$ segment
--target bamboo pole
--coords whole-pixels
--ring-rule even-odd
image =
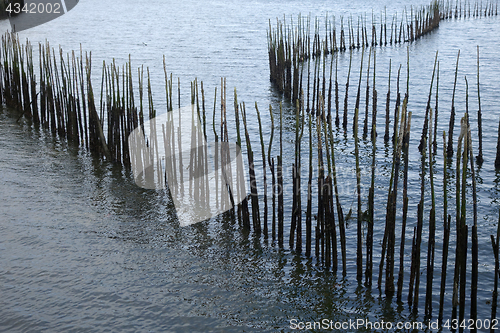
[[[443,316],[444,298],[446,286],[447,267],[448,259],[448,252],[450,232],[451,216],[447,212],[448,204],[447,199],[448,195],[447,184],[448,179],[447,170],[447,159],[446,138],[446,134],[443,130],[443,195],[443,211],[444,209],[443,218],[443,241],[442,264],[441,276],[440,295],[439,307],[438,322],[441,327]]]
[[[477,164],[480,166],[483,162],[482,143],[482,118],[481,103],[480,94],[479,73],[479,46],[477,46],[477,79],[478,101],[478,132],[479,146],[479,150],[478,154],[476,158]]]
[[[459,49],[457,56],[456,66],[455,73],[455,78],[453,91],[452,98],[452,102],[450,119],[449,126],[448,134],[447,155],[449,159],[453,156],[453,131],[455,119],[455,110],[454,101],[456,88],[456,84],[458,71],[458,65],[460,53]]]

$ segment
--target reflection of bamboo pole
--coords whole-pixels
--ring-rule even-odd
[[[271,158],[272,143],[274,135],[274,119],[271,105],[269,105],[269,109],[271,121],[271,132],[268,150],[268,161],[272,177],[272,239],[274,243],[276,236],[276,181],[274,163],[274,158]]]

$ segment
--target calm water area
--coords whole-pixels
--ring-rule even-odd
[[[187,227],[180,227],[168,191],[139,189],[129,170],[91,157],[85,151],[32,126],[11,110],[0,108],[0,332],[289,332],[291,318],[304,322],[328,319],[338,323],[361,318],[377,321],[401,322],[423,321],[425,285],[421,285],[419,315],[411,316],[407,303],[398,304],[375,288],[365,288],[356,282],[356,218],[347,222],[347,276],[335,275],[318,266],[316,258],[307,258],[242,230],[239,224],[225,215]],[[315,1],[311,0],[241,1],[136,1],[82,0],[75,8],[58,19],[19,33],[20,41],[30,40],[38,57],[38,43],[48,40],[54,48],[60,45],[64,51],[91,51],[95,86],[99,86],[103,61],[124,64],[130,56],[133,68],[149,68],[155,108],[165,113],[164,55],[168,73],[173,75],[175,93],[180,78],[181,103],[189,103],[190,81],[203,81],[209,111],[213,103],[214,90],[222,77],[227,78],[229,133],[235,139],[233,93],[234,86],[252,118],[256,101],[263,116],[264,141],[268,143],[271,127],[268,105],[272,105],[276,123],[282,98],[270,84],[267,48],[267,29],[279,18],[295,19],[299,15],[348,17],[362,15],[379,17],[386,8],[388,17],[414,6],[428,5],[428,1]],[[500,17],[444,20],[438,29],[413,43],[376,48],[376,85],[378,96],[377,148],[374,277],[376,282],[385,221],[385,207],[392,162],[392,144],[383,143],[385,104],[390,58],[392,63],[391,90],[391,118],[395,101],[397,69],[401,66],[401,92],[406,91],[407,49],[410,57],[409,110],[413,112],[410,151],[409,216],[405,254],[405,285],[409,279],[412,238],[420,195],[420,154],[417,148],[420,139],[436,50],[440,66],[439,91],[438,146],[435,168],[437,198],[436,266],[434,284],[433,320],[437,318],[441,265],[443,218],[443,184],[442,131],[448,128],[457,53],[460,49],[456,101],[455,145],[461,118],[465,111],[465,75],[469,85],[469,105],[474,153],[477,154],[477,45],[480,49],[480,76],[484,164],[475,170],[478,187],[479,262],[478,319],[490,318],[494,263],[489,235],[496,233],[500,196],[500,174],[494,167],[500,108]],[[349,123],[347,132],[334,130],[343,211],[356,210],[352,122],[362,50],[354,50],[349,95]],[[294,157],[295,111],[284,98],[283,134],[285,183],[291,181],[291,164]],[[360,140],[364,209],[370,180],[372,141]],[[444,320],[451,318],[451,292],[456,236],[452,228]],[[343,102],[350,53],[338,54],[338,81]],[[256,160],[261,161],[257,120],[249,122]],[[431,207],[427,191],[422,249],[427,249],[427,217]],[[303,141],[302,180],[307,179],[308,141]],[[285,193],[285,226],[290,222],[292,199]],[[400,243],[401,200],[397,211],[396,244]],[[468,225],[472,225],[472,191],[468,188]],[[454,226],[454,190],[449,190],[449,208]],[[422,251],[421,278],[424,282],[426,253]],[[362,111],[367,74],[362,75]],[[455,188],[453,163],[448,188]],[[1,21],[1,33],[11,28],[6,21]],[[274,141],[273,157],[279,154],[278,141]],[[326,58],[328,74],[331,57]],[[258,180],[262,178],[258,163]]]

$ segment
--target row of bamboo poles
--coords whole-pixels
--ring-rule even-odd
[[[383,46],[415,41],[439,27],[440,21],[446,19],[471,17],[484,17],[498,14],[498,3],[486,2],[484,8],[482,2],[474,2],[472,13],[470,1],[463,4],[457,0],[455,6],[448,1],[439,1],[435,0],[429,5],[415,10],[412,6],[408,12],[407,8],[398,18],[397,12],[388,23],[386,10],[377,20],[372,12],[370,23],[364,14],[355,19],[349,16],[344,23],[344,16],[336,20],[336,17],[314,18],[314,32],[311,31],[311,16],[303,17],[299,15],[295,23],[293,19],[288,22],[277,19],[274,29],[269,21],[268,39],[268,51],[270,71],[270,79],[278,91],[294,101],[298,98],[302,86],[300,69],[300,64],[308,59],[339,52],[379,45]]]
[[[29,42],[21,43],[15,34],[5,34],[2,38],[1,73],[0,91],[3,104],[21,112],[24,117],[31,120],[35,126],[50,130],[54,134],[58,135],[114,162],[130,165],[127,138],[129,134],[139,123],[143,124],[142,83],[140,88],[141,106],[139,113],[134,101],[131,67],[129,63],[121,68],[113,63],[103,65],[100,101],[95,99],[91,76],[91,55],[80,50],[79,58],[75,52],[64,55],[61,49],[57,51],[47,43],[39,45],[39,62],[36,68],[33,59],[33,47]],[[140,79],[144,75],[140,69]],[[151,105],[150,116],[154,112]],[[101,106],[98,112],[96,104]],[[151,90],[148,84],[149,96]]]
[[[221,80],[219,103],[215,92],[212,121],[214,142],[229,142],[232,135],[237,137],[236,146],[241,147],[244,139],[250,185],[250,195],[236,183],[236,187],[225,177],[233,171],[227,170],[215,178],[215,202],[221,202],[221,211],[229,211],[245,230],[273,241],[282,249],[287,235],[289,248],[308,257],[314,256],[324,268],[336,273],[341,265],[343,275],[348,274],[347,225],[352,213],[345,214],[339,187],[343,179],[339,178],[333,126],[339,126],[339,100],[337,74],[333,80],[333,56],[328,67],[326,60],[315,62],[313,70],[312,100],[301,88],[295,107],[295,144],[291,175],[284,172],[288,160],[283,154],[283,106],[279,105],[279,120],[275,124],[273,107],[269,107],[271,130],[266,157],[266,143],[263,135],[261,113],[255,104],[255,115],[258,119],[261,156],[254,155],[251,133],[245,104],[239,101],[234,90],[234,115],[236,133],[229,133],[226,88],[225,80]],[[177,190],[201,205],[208,203],[209,178],[190,175],[186,188],[173,186],[168,172],[197,164],[202,170],[207,167],[203,162],[208,155],[201,141],[208,140],[209,133],[204,88],[195,80],[191,85],[191,122],[200,121],[190,136],[191,153],[177,159],[161,159],[159,152],[161,144],[151,139],[156,128],[146,122],[157,117],[153,101],[149,69],[146,85],[142,66],[137,71],[139,97],[138,108],[135,101],[133,72],[130,62],[120,67],[113,62],[102,64],[100,98],[96,101],[92,84],[91,55],[83,52],[64,55],[60,48],[57,53],[48,43],[39,46],[39,63],[36,69],[31,43],[22,44],[13,34],[5,34],[2,39],[0,94],[3,104],[16,110],[33,124],[80,146],[107,160],[130,167],[134,159],[158,172],[152,176],[155,183],[169,187],[174,197]],[[438,109],[439,65],[436,57],[420,144],[421,162],[421,196],[417,211],[418,220],[413,232],[410,278],[406,283],[404,252],[409,211],[408,188],[409,150],[412,114],[408,110],[408,80],[406,93],[402,95],[399,88],[400,65],[398,72],[396,103],[394,107],[392,137],[388,125],[391,112],[389,83],[386,101],[386,122],[384,140],[393,142],[392,167],[386,202],[386,216],[383,239],[374,239],[375,205],[381,202],[375,198],[376,130],[377,103],[376,76],[376,53],[374,48],[368,52],[367,78],[365,118],[363,124],[363,136],[370,135],[372,144],[370,185],[366,210],[363,209],[361,162],[358,131],[364,56],[363,51],[353,118],[353,126],[356,184],[356,279],[370,288],[376,275],[378,287],[389,296],[396,295],[398,301],[403,301],[403,291],[411,310],[417,312],[420,308],[420,276],[425,270],[425,314],[431,317],[434,274],[436,212],[433,164],[438,155],[436,122]],[[452,318],[465,319],[466,300],[470,300],[470,318],[477,316],[477,200],[468,108],[464,115],[456,148],[456,225],[455,232],[456,240]],[[447,167],[451,162],[448,143],[443,140],[444,175],[443,238],[439,318],[443,319],[445,302],[448,253],[452,228],[447,201]],[[165,152],[181,148],[182,133],[174,133],[175,122],[167,122],[161,126]],[[144,151],[132,155],[127,138],[138,128],[151,135],[145,138]],[[167,114],[171,116],[174,110],[173,83],[164,66]],[[466,188],[473,188],[473,223],[470,242],[466,218],[467,209]],[[302,142],[308,142],[307,194],[302,192]],[[426,270],[421,269],[423,221],[428,221],[429,234]],[[401,246],[396,245],[396,223],[399,219],[397,203],[401,172],[402,178]],[[426,213],[424,202],[426,179],[431,182],[432,208]],[[496,316],[498,268],[496,272],[491,318]],[[381,243],[378,271],[374,273],[374,247]],[[499,268],[498,244],[500,236],[492,239],[496,267]],[[373,69],[371,124],[369,128],[370,70]],[[473,262],[469,267],[466,262],[468,244],[471,244]],[[470,297],[466,296],[468,266],[471,270]],[[273,144],[275,127],[279,129],[279,150]],[[347,89],[344,104],[344,129],[347,125]],[[293,189],[291,194],[284,189],[290,176]],[[268,197],[267,168],[271,175],[271,191]],[[221,149],[220,162],[225,165],[226,152]],[[291,212],[285,211],[285,201],[293,203]],[[220,110],[220,127],[217,131],[216,111]],[[400,252],[398,270],[396,275],[396,250]],[[178,82],[178,104],[180,109],[180,86]],[[435,108],[430,107],[435,90]],[[329,80],[325,75],[329,66]],[[232,194],[234,188],[240,197]],[[264,176],[259,180],[257,171]],[[180,115],[177,128],[181,127]],[[290,216],[290,224],[284,222]]]

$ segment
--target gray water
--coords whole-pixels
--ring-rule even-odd
[[[235,221],[223,216],[185,228],[179,227],[169,195],[165,192],[139,189],[127,170],[92,158],[84,152],[43,131],[36,130],[10,110],[1,110],[0,115],[0,222],[0,331],[17,332],[58,331],[233,332],[290,331],[290,318],[313,322],[325,318],[340,322],[360,318],[390,321],[422,320],[423,309],[418,318],[411,317],[406,304],[399,306],[374,290],[359,287],[355,279],[355,246],[348,248],[348,273],[345,279],[322,270],[313,259],[296,256],[287,249],[279,250],[274,244],[244,233]],[[246,101],[249,114],[256,100],[264,117],[265,142],[271,131],[267,105],[272,104],[276,116],[280,98],[269,83],[266,29],[278,17],[301,14],[347,16],[382,11],[386,5],[389,13],[400,12],[405,6],[428,3],[347,1],[336,4],[326,1],[221,1],[169,3],[155,0],[146,5],[127,0],[121,2],[82,0],[70,13],[51,22],[20,33],[20,40],[28,39],[34,44],[47,40],[66,51],[83,49],[92,52],[93,72],[97,81],[103,60],[124,63],[130,55],[134,66],[143,65],[150,68],[156,108],[161,112],[165,101],[162,56],[166,59],[167,71],[180,78],[183,101],[188,101],[189,82],[196,77],[205,84],[208,105],[213,105],[213,92],[223,76],[228,78],[228,92],[237,87],[239,101]],[[410,212],[405,251],[406,268],[410,263],[411,232],[416,220],[416,203],[419,198],[419,154],[416,148],[420,135],[435,54],[438,49],[440,65],[439,98],[440,111],[439,130],[447,130],[457,51],[461,49],[456,102],[458,123],[465,110],[465,74],[469,82],[469,107],[474,140],[477,104],[476,67],[476,46],[480,45],[481,59],[480,71],[485,163],[477,171],[479,206],[479,246],[480,268],[478,318],[489,319],[494,261],[488,236],[496,232],[500,191],[500,174],[493,169],[500,104],[497,79],[500,75],[498,59],[500,40],[500,19],[494,17],[443,22],[438,30],[409,46],[410,58],[410,109],[413,113],[410,173]],[[380,209],[376,213],[374,265],[378,265],[392,152],[392,147],[383,144],[383,119],[389,62],[392,58],[392,107],[394,103],[396,68],[402,63],[401,91],[406,89],[406,45],[377,48],[377,88],[379,95],[377,175],[377,198]],[[336,135],[344,211],[355,208],[352,133]],[[442,201],[438,199],[436,259],[433,306],[437,316],[442,230]],[[294,115],[285,102],[284,129],[285,160],[293,159]],[[355,97],[362,51],[354,51],[349,94],[351,109]],[[454,240],[452,232],[445,318],[451,318],[451,279],[453,274]],[[343,97],[349,56],[341,53],[338,62],[340,92]],[[361,141],[362,165],[369,166],[372,146],[369,141]],[[442,188],[442,159],[437,155],[435,188]],[[348,244],[355,244],[356,228],[353,222],[347,229]],[[450,211],[453,220],[454,192],[450,192]],[[424,229],[422,249],[426,249],[427,234]],[[291,202],[287,202],[285,215],[289,218]],[[257,124],[252,121],[250,131],[256,134]],[[258,137],[254,135],[254,151],[258,146]],[[363,73],[362,92],[367,79]],[[455,186],[452,176],[448,187]],[[304,167],[308,157],[303,154]]]

